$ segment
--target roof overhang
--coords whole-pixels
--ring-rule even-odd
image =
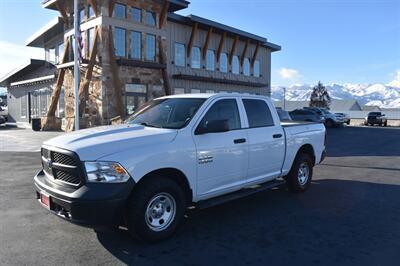
[[[26,42],[26,46],[42,48],[44,48],[45,43],[53,38],[58,35],[64,33],[64,24],[63,20],[59,17],[56,17],[47,24],[42,28],[30,37],[28,39]]]
[[[226,25],[210,20],[200,17],[194,15],[184,16],[172,13],[168,13],[168,19],[171,21],[186,25],[191,26],[195,23],[197,23],[199,28],[206,30],[212,27],[215,33],[221,33],[225,32],[229,35],[233,37],[234,36],[239,36],[240,39],[245,40],[251,39],[249,40],[255,43],[259,43],[263,46],[268,48],[272,51],[277,51],[281,50],[281,46],[268,42],[266,38],[235,28]]]
[[[19,67],[15,69],[8,74],[2,78],[0,80],[0,87],[6,87],[10,84],[19,80],[25,76],[26,75],[39,68],[40,67],[44,66],[49,63],[44,60],[32,59],[31,59]]]

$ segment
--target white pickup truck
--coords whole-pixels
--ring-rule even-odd
[[[171,236],[184,216],[186,208],[192,206],[203,208],[286,183],[289,192],[305,192],[310,186],[314,165],[319,164],[325,157],[326,132],[323,124],[290,122],[282,125],[271,101],[268,97],[237,94],[192,94],[164,97],[150,101],[139,110],[122,125],[93,128],[60,136],[45,142],[42,148],[42,169],[34,178],[37,199],[46,208],[57,215],[74,223],[95,227],[107,225],[125,225],[133,236],[146,241],[156,241]]]

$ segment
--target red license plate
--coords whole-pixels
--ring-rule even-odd
[[[47,208],[50,209],[50,196],[46,195],[42,193],[40,195],[40,200],[43,205]]]

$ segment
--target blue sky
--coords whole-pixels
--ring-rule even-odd
[[[179,12],[184,15],[193,14],[210,19],[266,37],[270,41],[282,46],[282,51],[272,54],[272,85],[289,85],[295,83],[313,84],[319,80],[325,83],[387,83],[395,79],[400,74],[400,0],[241,0],[192,0],[189,9]],[[42,51],[22,48],[26,39],[57,15],[57,12],[41,9],[40,0],[0,0],[0,76],[22,63],[25,58],[43,56]]]

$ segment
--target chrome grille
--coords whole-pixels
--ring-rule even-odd
[[[49,150],[45,148],[42,148],[42,163],[43,169],[47,175],[51,177],[56,181],[57,181],[73,185],[75,186],[80,184],[82,179],[82,172],[79,167],[80,163],[79,159],[74,153],[70,152],[62,152]]]

